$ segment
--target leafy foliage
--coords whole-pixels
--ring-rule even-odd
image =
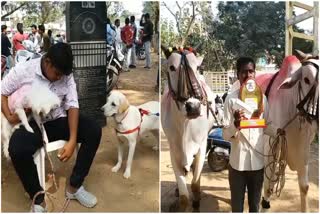
[[[213,33],[218,40],[225,40],[224,47],[232,58],[237,58],[240,56],[250,56],[256,59],[262,56],[266,53],[275,55],[277,59],[276,61],[281,62],[284,56],[285,38],[285,2],[280,2],[220,2],[218,5],[218,20],[214,22],[216,31]]]

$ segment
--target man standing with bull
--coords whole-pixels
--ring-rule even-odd
[[[231,150],[229,166],[229,182],[231,194],[231,202],[232,212],[243,212],[243,208],[245,193],[247,188],[248,198],[249,212],[259,212],[259,206],[264,176],[264,142],[263,138],[264,134],[274,137],[278,134],[284,135],[284,130],[274,128],[268,119],[268,113],[269,109],[266,97],[262,95],[263,113],[254,116],[260,119],[265,119],[267,124],[267,128],[252,128],[240,129],[240,121],[246,119],[244,109],[234,109],[234,104],[240,97],[240,89],[236,89],[227,96],[224,108],[224,120],[225,126],[223,130],[223,138],[226,140],[231,142]],[[255,63],[253,59],[248,57],[242,57],[237,60],[236,66],[237,70],[237,76],[241,86],[250,78],[255,79]]]

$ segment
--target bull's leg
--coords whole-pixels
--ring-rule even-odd
[[[304,212],[308,212],[309,208],[308,203],[308,198],[307,196],[309,187],[308,180],[308,165],[305,165],[302,169],[298,169],[298,177],[300,193],[301,205],[301,211]]]
[[[266,170],[264,177],[264,181],[263,188],[264,188],[263,195],[261,203],[261,208],[260,212],[267,212],[270,207],[270,199],[272,194],[272,190],[274,186],[274,182],[271,182],[269,179],[273,177],[273,172],[272,174],[270,168],[266,168],[265,170]],[[266,175],[267,172],[267,177]]]
[[[200,182],[201,174],[203,167],[205,159],[205,152],[206,152],[205,148],[200,148],[200,149],[195,158],[193,164],[193,174],[194,174],[191,185],[191,189],[193,194],[193,204],[192,204],[194,211],[200,211],[200,198],[201,200],[200,191]]]
[[[189,204],[189,195],[187,187],[185,175],[183,167],[182,167],[180,163],[180,166],[176,154],[171,150],[170,149],[170,153],[173,170],[174,171],[178,187],[179,193],[179,195],[178,204],[173,204],[175,205],[171,206],[170,211],[184,212],[186,211]]]

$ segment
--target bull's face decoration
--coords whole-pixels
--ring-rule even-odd
[[[171,95],[176,102],[178,109],[182,111],[189,119],[197,118],[201,113],[201,104],[205,96],[201,87],[201,83],[200,82],[201,76],[198,69],[203,61],[203,58],[197,57],[194,52],[186,49],[181,50],[175,49],[168,49],[162,46],[162,50],[163,50],[167,58],[168,71],[167,69],[168,84]]]
[[[319,60],[318,56],[314,58],[312,55],[306,54],[300,51],[297,51],[298,57],[301,61],[302,65],[297,71],[284,80],[280,87],[282,89],[288,89],[292,87],[297,84],[299,88],[299,93],[298,97],[299,99],[299,103],[297,106],[299,112],[303,114],[309,122],[312,120],[318,120],[319,104],[319,87],[318,83],[319,73]]]

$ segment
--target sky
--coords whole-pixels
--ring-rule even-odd
[[[123,3],[124,9],[129,11],[130,12],[137,14],[136,18],[137,17],[141,17],[143,8],[143,2],[141,1],[136,1],[130,0],[132,1],[122,1]]]

